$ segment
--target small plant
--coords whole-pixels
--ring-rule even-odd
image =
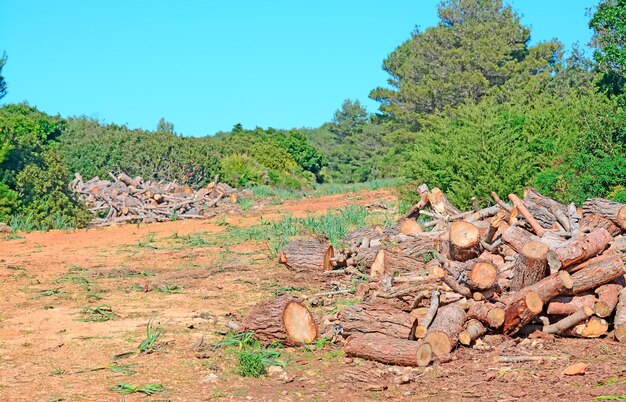
[[[242,210],[247,211],[250,207],[252,205],[253,201],[251,198],[244,198],[239,201],[240,207],[241,205]]]
[[[79,276],[66,276],[64,277],[60,277],[53,281],[55,284],[68,282],[71,283],[75,283],[85,287],[89,287],[92,283],[87,279],[83,277]]]
[[[64,293],[60,290],[63,288],[58,288],[54,289],[48,289],[38,292],[37,296],[34,297],[34,299],[38,299],[51,296],[58,295]]]
[[[115,314],[110,306],[106,305],[100,305],[94,308],[88,307],[82,307],[82,313],[84,317],[76,319],[76,321],[91,322],[101,322],[108,321],[118,316]]]
[[[160,326],[156,326],[152,323],[154,319],[150,319],[147,325],[146,330],[146,337],[135,351],[124,352],[120,354],[114,356],[114,360],[116,360],[134,355],[136,355],[153,351],[153,347],[159,337],[163,332],[163,328]]]
[[[119,383],[114,386],[109,388],[109,390],[117,393],[124,394],[143,393],[147,395],[152,395],[164,392],[166,388],[161,384],[153,383],[142,386],[135,385],[126,383]]]
[[[241,351],[237,356],[237,370],[240,375],[244,377],[252,377],[257,378],[266,373],[265,366],[263,362],[263,355],[258,351]]]
[[[120,364],[116,362],[113,362],[105,366],[103,366],[82,370],[75,373],[77,374],[104,370],[108,370],[114,373],[118,373],[123,375],[128,376],[136,374],[136,369],[135,371],[136,364]]]
[[[182,289],[179,285],[171,284],[167,284],[167,283],[155,287],[154,289],[155,291],[163,293],[176,294],[182,293]]]
[[[240,350],[247,346],[258,347],[258,342],[254,338],[254,332],[242,332],[244,333],[233,334],[221,341],[216,344],[214,349],[222,347],[228,347],[237,346]]]
[[[299,287],[288,286],[286,287],[281,287],[274,290],[274,296],[279,297],[291,292],[298,291],[302,291],[306,289],[307,288]]]
[[[614,395],[604,395],[595,397],[594,401],[598,402],[601,401],[626,401],[626,395],[618,395],[612,394]]]
[[[153,243],[157,240],[155,240],[156,236],[155,233],[148,233],[148,235],[142,240],[138,243],[137,247],[142,248],[146,248],[157,249],[157,247],[152,245],[151,243]]]

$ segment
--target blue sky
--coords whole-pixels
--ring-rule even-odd
[[[424,28],[437,24],[436,0],[315,0],[143,1],[139,0],[67,1],[0,0],[0,51],[5,50],[10,58],[3,71],[10,92],[2,101],[8,103],[26,101],[48,113],[66,116],[83,115],[136,128],[154,129],[159,118],[164,117],[175,124],[176,131],[188,135],[205,135],[228,129],[238,122],[248,129],[257,126],[278,128],[315,127],[330,119],[345,98],[360,99],[372,113],[378,105],[367,97],[370,90],[385,83],[387,78],[381,67],[382,61],[394,48],[405,40],[416,25]],[[533,42],[558,38],[569,48],[573,42],[587,43],[591,36],[587,23],[586,9],[597,5],[597,0],[514,0],[509,2],[521,13],[523,24],[531,26]]]

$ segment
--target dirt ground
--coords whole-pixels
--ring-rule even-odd
[[[0,401],[62,401],[171,400],[175,401],[232,400],[399,400],[574,401],[609,400],[626,395],[626,347],[608,339],[592,340],[569,339],[524,341],[493,338],[491,350],[459,349],[454,360],[423,369],[404,369],[345,357],[339,344],[284,349],[283,354],[288,360],[286,378],[243,378],[234,371],[234,357],[225,350],[206,347],[224,339],[226,321],[242,317],[255,302],[274,297],[280,289],[300,288],[294,294],[308,295],[327,290],[329,285],[296,276],[269,257],[266,243],[241,237],[219,245],[210,241],[234,226],[244,228],[280,218],[285,212],[299,217],[356,203],[370,204],[393,199],[392,193],[383,190],[288,201],[281,205],[252,208],[244,213],[205,221],[183,221],[64,232],[33,233],[0,239]],[[145,337],[146,326],[150,320],[164,329],[151,354],[133,354],[117,364],[131,364],[135,373],[110,370],[114,355],[135,350]],[[165,392],[149,397],[139,394],[121,396],[108,389],[119,383],[164,385]],[[541,362],[506,364],[493,360],[500,355],[529,355],[549,357]],[[91,321],[81,308],[109,307],[116,317],[104,322]],[[560,371],[576,362],[588,363],[586,375],[563,377]],[[320,317],[337,306],[329,305],[314,308],[315,314]]]

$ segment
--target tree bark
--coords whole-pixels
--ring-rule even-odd
[[[595,198],[591,199],[587,199],[583,204],[582,208],[584,215],[592,214],[600,216],[608,219],[621,228],[626,230],[626,205],[601,198]]]
[[[570,315],[586,307],[592,307],[597,300],[596,295],[591,295],[573,296],[563,296],[557,297],[550,301],[547,307],[546,313],[549,315],[565,316]]]
[[[431,294],[431,302],[429,307],[426,313],[420,322],[419,325],[414,328],[413,332],[413,336],[420,339],[425,337],[428,329],[436,315],[439,307],[440,301],[440,291],[433,291]]]
[[[457,221],[450,224],[449,233],[450,250],[449,251],[451,259],[457,261],[466,261],[470,259],[478,257],[481,251],[481,247],[480,242],[481,238],[479,230],[477,227],[470,223],[462,221]]]
[[[468,346],[475,340],[479,338],[486,333],[486,329],[481,322],[475,319],[471,319],[466,323],[465,330],[459,334],[459,342],[463,345]]]
[[[613,283],[600,286],[594,291],[598,296],[598,300],[593,306],[593,310],[597,316],[604,318],[609,317],[613,312],[618,302],[620,292],[623,288],[623,285]]]
[[[439,357],[448,355],[456,346],[458,342],[458,335],[463,329],[463,325],[466,319],[466,314],[464,310],[456,305],[448,305],[439,309],[435,318],[428,330],[424,342],[431,345],[434,356]]]
[[[286,245],[279,254],[279,261],[297,272],[308,273],[315,273],[332,270],[331,259],[334,254],[333,248],[329,243],[316,240],[295,240]]]
[[[505,304],[497,302],[481,301],[480,302],[472,301],[470,304],[469,309],[467,314],[469,318],[476,319],[494,329],[500,328],[504,322],[505,312]]]
[[[614,329],[616,339],[620,342],[626,344],[626,288],[624,288],[620,291],[619,300],[616,309],[614,320]]]
[[[566,269],[580,263],[601,253],[607,248],[612,239],[610,234],[605,228],[599,228],[584,236],[582,239],[567,243],[551,251],[548,255],[548,260],[550,267],[553,272],[562,269]]]
[[[534,241],[530,241],[523,246],[517,258],[511,283],[511,290],[516,291],[533,284],[545,278],[549,273],[547,255],[549,251],[548,246],[540,242]]]
[[[618,236],[621,232],[621,228],[615,225],[613,222],[606,218],[597,215],[589,214],[588,215],[584,215],[580,222],[580,229],[582,232],[589,233],[599,228],[603,228],[609,232],[613,236]]]
[[[395,252],[384,249],[378,251],[370,269],[370,279],[375,279],[384,273],[393,274],[397,272],[409,272],[417,270],[424,270],[424,262],[399,252]]]
[[[552,229],[559,220],[556,215],[562,214],[567,215],[567,206],[563,205],[552,199],[544,196],[537,192],[535,189],[530,188],[525,191],[524,203],[533,216],[544,229]],[[564,228],[565,230],[569,230],[569,228]]]
[[[432,353],[428,353],[428,347],[421,349],[422,343],[408,340],[395,338],[380,334],[356,334],[349,337],[344,346],[344,350],[347,356],[353,356],[389,364],[404,366],[411,366],[415,367],[428,365],[432,357]],[[426,364],[423,363],[427,360]]]
[[[572,294],[576,295],[608,283],[626,274],[624,265],[620,254],[612,255],[608,258],[603,258],[604,256],[597,257],[588,261],[586,267],[572,274],[573,286],[571,290]],[[595,259],[597,262],[593,263]]]
[[[248,315],[243,322],[243,326],[245,330],[249,330],[254,332],[255,336],[261,340],[269,342],[276,341],[285,345],[294,346],[314,341],[318,335],[318,330],[317,325],[312,315],[307,308],[296,299],[290,298],[279,298],[273,300],[259,303],[253,307]]]
[[[503,232],[502,237],[502,241],[509,246],[518,253],[520,253],[524,245],[528,243],[533,240],[533,235],[529,232],[517,226],[511,226]]]
[[[412,239],[407,240],[391,247],[390,250],[396,252],[401,252],[411,257],[423,260],[424,256],[431,254],[437,251],[440,240],[439,239],[441,235],[440,233],[425,232],[416,236]]]
[[[544,326],[543,332],[549,334],[558,334],[576,325],[582,321],[593,315],[593,310],[589,307],[583,307],[583,308],[566,317],[555,323],[550,325]]]
[[[399,229],[400,233],[407,235],[413,236],[423,232],[423,231],[419,223],[418,223],[413,219],[403,219],[399,224]]]
[[[366,302],[348,307],[339,313],[338,317],[342,324],[344,336],[348,336],[359,333],[363,334],[376,333],[400,339],[408,339],[415,322],[416,318],[409,314],[395,308],[384,302]]]
[[[503,330],[505,334],[512,335],[519,331],[519,330],[534,319],[543,309],[543,302],[537,293],[526,289],[522,289],[511,296],[507,302],[505,313]]]
[[[509,199],[522,215],[530,225],[537,236],[542,236],[545,230],[537,221],[526,207],[524,203],[520,200],[518,196],[513,193],[509,194]]]

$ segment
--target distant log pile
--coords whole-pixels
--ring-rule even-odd
[[[600,199],[587,200],[582,207],[561,204],[528,188],[523,199],[511,193],[508,204],[492,192],[495,205],[464,212],[453,206],[441,191],[423,185],[419,187],[420,201],[391,228],[369,227],[350,234],[348,247],[336,250],[324,243],[301,240],[286,246],[280,262],[297,261],[297,271],[318,272],[324,275],[344,273],[367,276],[369,281],[358,284],[356,293],[363,301],[340,312],[336,318],[346,340],[345,354],[392,364],[426,366],[436,359],[444,358],[460,345],[472,346],[486,334],[501,334],[526,337],[537,331],[542,336],[559,336],[593,338],[608,336],[626,344],[625,238],[621,235],[626,225],[626,205]]]
[[[215,216],[215,208],[226,203],[232,204],[237,202],[238,196],[237,190],[224,183],[220,183],[217,178],[207,186],[194,191],[190,187],[171,182],[167,183],[159,182],[145,181],[140,177],[132,178],[124,173],[120,173],[117,177],[111,174],[113,181],[105,180],[95,177],[85,182],[79,173],[75,173],[75,178],[70,184],[70,189],[81,196],[89,209],[95,216],[91,223],[95,226],[107,226],[120,223],[129,223],[138,222],[149,223],[165,221],[176,219],[201,219]]]

